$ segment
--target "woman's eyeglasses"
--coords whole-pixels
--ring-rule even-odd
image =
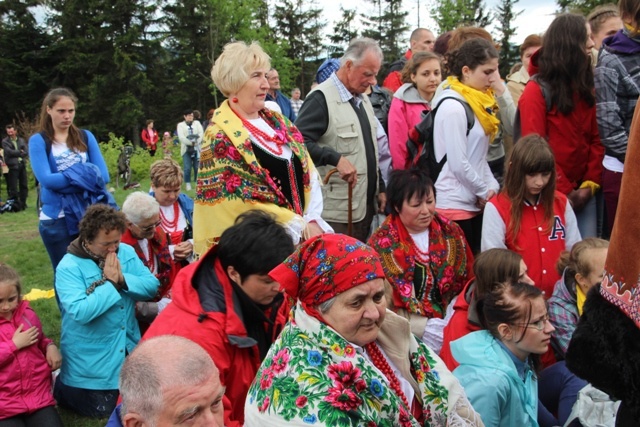
[[[525,323],[516,323],[516,325],[534,328],[535,329],[539,331],[543,331],[546,325],[546,323],[550,321],[550,318],[548,312],[544,317],[539,320],[535,322]]]
[[[157,221],[156,223],[148,226],[142,227],[141,227],[137,224],[134,223],[134,224],[138,229],[144,233],[148,233],[156,229],[161,223],[161,221]]]

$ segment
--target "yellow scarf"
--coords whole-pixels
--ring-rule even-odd
[[[451,88],[463,96],[466,101],[471,107],[476,117],[480,122],[486,135],[490,137],[490,142],[493,142],[498,130],[500,122],[496,115],[499,109],[494,96],[493,90],[490,89],[485,92],[479,91],[460,82],[458,78],[454,76],[448,76],[446,88]]]
[[[582,315],[583,309],[584,304],[586,300],[586,296],[579,285],[579,284],[576,283],[576,303],[579,315],[580,316]]]

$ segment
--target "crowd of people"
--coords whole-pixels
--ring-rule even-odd
[[[618,370],[589,371],[584,365],[606,365],[617,349],[600,349],[598,361],[584,349],[591,344],[617,346],[624,335],[640,335],[638,225],[626,229],[640,184],[640,173],[622,173],[625,161],[640,161],[640,124],[633,120],[640,83],[632,69],[640,59],[640,0],[621,0],[618,8],[600,7],[587,18],[574,14],[559,14],[544,34],[527,36],[520,48],[521,64],[504,81],[499,72],[499,48],[486,30],[466,26],[438,37],[422,27],[411,34],[409,51],[386,70],[379,86],[383,54],[375,39],[353,39],[341,58],[326,60],[318,71],[315,86],[303,101],[298,87],[286,98],[271,59],[258,43],[230,42],[212,65],[211,81],[227,99],[209,112],[203,125],[189,108],[176,128],[182,164],[165,157],[149,167],[150,190],[130,192],[119,208],[106,188],[110,176],[94,135],[73,123],[78,98],[67,88],[52,89],[43,99],[39,129],[26,144],[10,124],[2,144],[10,198],[26,208],[26,161],[30,161],[40,188],[39,230],[54,271],[55,296],[62,317],[60,349],[43,334],[40,320],[21,295],[21,282],[14,268],[0,263],[0,414],[0,426],[61,426],[56,404],[90,418],[109,418],[108,426],[184,424],[208,426],[555,426],[636,425],[640,417],[640,392],[636,386],[640,348],[625,344]],[[150,119],[140,135],[152,156],[158,148],[159,135]],[[430,146],[431,153],[411,150],[408,139]],[[602,323],[609,316],[617,326],[611,339]],[[586,389],[602,393],[605,398],[586,402]],[[195,199],[182,192],[195,182]],[[432,155],[429,168],[415,156]],[[575,408],[590,406],[590,419]],[[613,405],[609,417],[598,405]],[[60,369],[54,383],[50,372]]]

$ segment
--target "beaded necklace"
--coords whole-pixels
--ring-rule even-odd
[[[167,232],[173,232],[177,231],[178,224],[179,218],[179,208],[177,200],[173,205],[174,216],[172,220],[168,220],[165,216],[162,209],[159,209],[162,228]]]
[[[402,390],[400,384],[400,382],[376,343],[374,341],[364,346],[373,364],[385,375],[389,382],[391,387],[396,394],[402,401],[407,409],[411,411],[411,407],[409,404],[406,396]]]
[[[261,146],[273,154],[278,156],[283,154],[283,150],[282,146],[287,142],[277,135],[271,136],[254,125],[249,121],[244,118],[240,117],[241,120],[245,128],[255,137],[262,140]],[[276,148],[272,148],[268,142],[273,142],[276,146]]]

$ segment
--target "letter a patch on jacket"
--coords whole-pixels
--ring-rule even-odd
[[[554,241],[560,239],[565,239],[566,235],[566,229],[559,216],[554,216],[553,226],[549,238],[550,241]]]

